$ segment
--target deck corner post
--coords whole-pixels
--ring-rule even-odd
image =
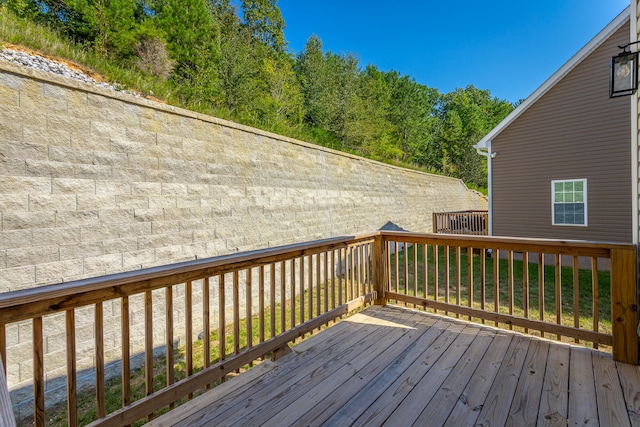
[[[386,262],[388,249],[384,241],[382,234],[377,234],[373,243],[373,255],[372,259],[374,291],[376,292],[376,298],[374,302],[375,305],[387,305],[386,290],[386,284],[388,281],[388,274]]]
[[[614,360],[630,364],[638,365],[638,337],[637,330],[638,322],[637,280],[636,275],[637,267],[636,252],[635,248],[612,248],[611,253],[611,304],[613,347],[612,351]]]

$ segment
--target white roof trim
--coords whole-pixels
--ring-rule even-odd
[[[488,140],[490,141],[507,127],[533,104],[553,87],[565,76],[601,45],[624,24],[630,19],[630,6],[628,6],[609,24],[592,39],[580,50],[528,97],[473,147],[479,149],[486,149]]]

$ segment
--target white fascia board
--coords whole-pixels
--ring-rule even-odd
[[[566,75],[579,64],[623,25],[630,17],[630,6],[628,6],[609,24],[592,39],[579,51],[572,57],[537,89],[485,136],[473,147],[480,148],[487,148],[487,142],[493,139],[529,108],[533,104],[553,87]]]

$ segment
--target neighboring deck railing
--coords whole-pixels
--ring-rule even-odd
[[[384,297],[393,301],[408,303],[442,313],[465,317],[521,330],[545,337],[592,343],[596,347],[600,345],[611,346],[615,360],[638,364],[636,281],[636,248],[632,245],[582,242],[467,236],[453,236],[382,232],[388,271]],[[598,268],[606,263],[608,268]]]
[[[488,211],[478,210],[466,210],[468,211],[445,212],[433,213],[433,233],[439,233],[474,235],[488,235]]]
[[[78,425],[76,356],[78,319],[74,313],[92,306],[93,314],[97,420],[92,425],[128,425],[174,405],[178,400],[210,387],[213,383],[263,357],[286,350],[288,343],[372,301],[381,305],[388,301],[413,305],[441,313],[504,326],[547,337],[592,343],[596,346],[611,346],[614,359],[637,365],[638,353],[636,298],[636,254],[634,245],[389,232],[379,232],[364,236],[339,238],[171,265],[9,293],[0,295],[0,356],[7,361],[5,326],[29,320],[32,326],[33,352],[34,424],[45,424],[43,328],[58,312],[66,318],[68,425]],[[120,308],[122,379],[121,408],[110,413],[105,404],[104,301],[115,301]],[[130,300],[137,296],[144,299],[145,375],[146,396],[134,401],[131,391]],[[178,380],[174,355],[174,298],[178,288],[184,295],[185,343],[184,379]],[[166,348],[165,380],[163,386],[154,385],[154,349],[160,344]],[[154,340],[153,312],[157,299],[163,300],[165,331],[161,344]],[[202,298],[202,324],[193,321],[195,289]],[[193,338],[201,326],[204,340],[197,352]],[[200,352],[204,360],[199,372],[194,365],[195,353]],[[598,268],[605,259],[609,262],[609,273]],[[552,257],[553,264],[546,266],[544,257]]]

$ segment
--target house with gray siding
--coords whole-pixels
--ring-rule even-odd
[[[489,231],[490,235],[564,239],[635,242],[633,190],[634,164],[630,123],[631,105],[629,97],[609,98],[609,59],[622,51],[617,47],[630,41],[630,15],[628,7],[475,146],[478,152],[488,157],[489,183]]]

